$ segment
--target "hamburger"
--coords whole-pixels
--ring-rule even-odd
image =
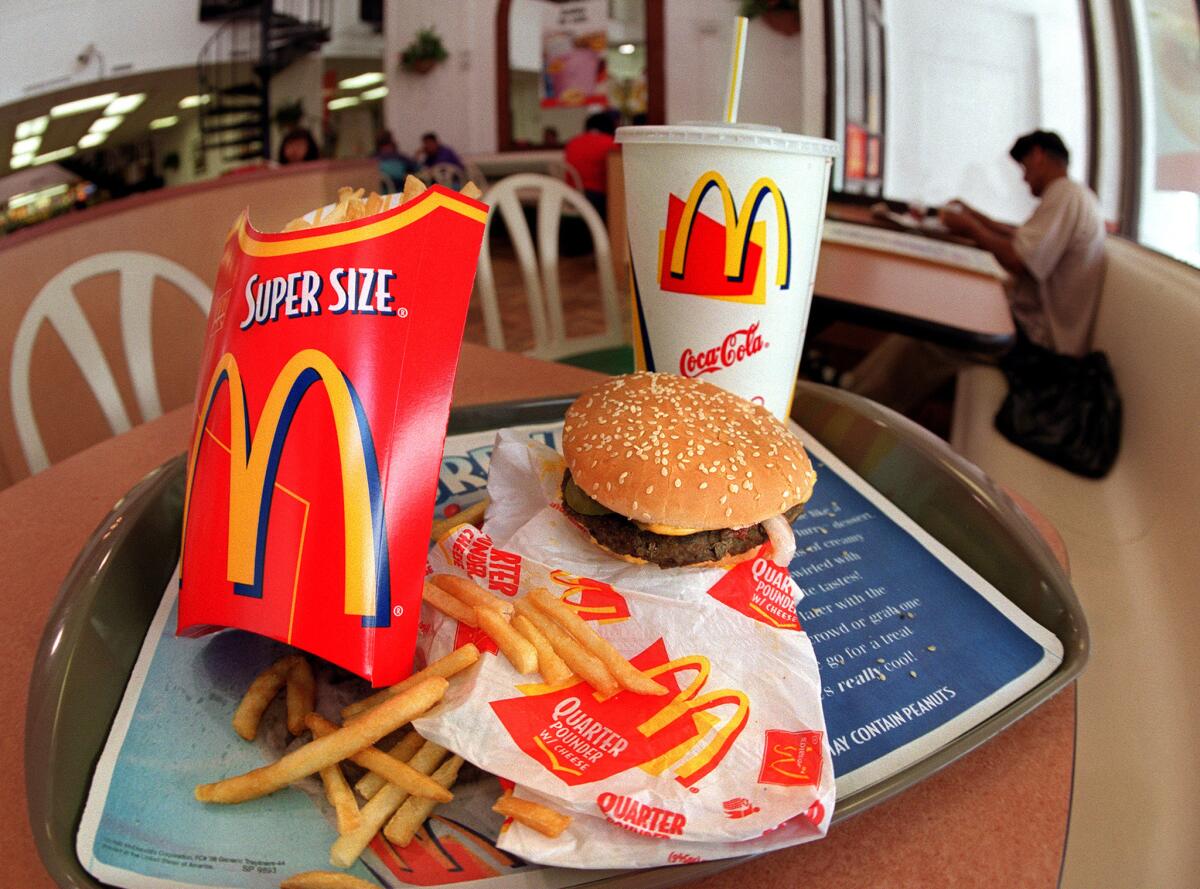
[[[811,495],[816,476],[802,443],[768,410],[705,382],[667,374],[645,372],[612,378],[585,391],[567,410],[562,441],[567,470],[561,486],[563,513],[601,548],[626,561],[656,564],[663,567],[729,565],[753,556],[770,539],[773,559],[786,567],[796,547],[790,525]]]

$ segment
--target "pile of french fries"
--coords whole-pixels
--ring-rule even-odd
[[[371,216],[383,211],[388,205],[388,199],[374,192],[364,197],[365,188],[342,187],[338,191],[338,199],[334,208],[327,213],[323,213],[323,208],[317,208],[310,222],[302,216],[294,219],[283,228],[286,232],[336,224]],[[421,194],[427,186],[414,176],[408,175],[403,186],[401,203],[405,203]],[[460,193],[475,200],[481,197],[481,190],[472,182],[468,182],[460,189]]]
[[[491,638],[517,671],[523,675],[539,672],[548,684],[558,686],[582,679],[606,698],[625,688],[638,694],[663,695],[669,690],[638,669],[597,633],[564,602],[542,588],[532,589],[526,597],[513,602],[499,598],[468,579],[448,574],[434,574],[425,579],[423,597],[430,605],[463,624],[481,629]]]
[[[256,739],[264,711],[282,690],[285,695],[288,731],[296,737],[310,732],[312,739],[273,762],[246,773],[195,787],[195,798],[206,803],[235,804],[262,797],[315,773],[322,780],[327,800],[335,812],[338,836],[331,846],[330,863],[341,868],[351,868],[378,832],[396,846],[407,846],[438,804],[453,800],[451,790],[465,761],[411,729],[385,751],[374,745],[431,709],[445,695],[450,679],[477,662],[481,654],[474,644],[465,644],[401,682],[342,708],[340,726],[316,712],[316,684],[310,663],[300,654],[289,654],[263,670],[252,682],[231,719],[233,730],[247,742]],[[467,579],[440,573],[425,580],[424,597],[434,607],[471,626],[482,628],[521,674],[540,672],[547,683],[562,685],[583,679],[605,696],[625,688],[646,694],[665,694],[667,690],[631,664],[581,620],[565,603],[539,588],[515,603],[500,598]],[[492,810],[553,838],[562,834],[572,818],[542,805],[515,797],[507,789]],[[360,889],[368,884],[346,874],[322,871],[293,875],[281,884],[282,889]],[[341,767],[349,760],[367,771],[351,788]]]

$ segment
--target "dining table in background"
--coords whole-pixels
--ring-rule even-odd
[[[867,886],[908,887],[1052,887],[1058,884],[1069,819],[1075,744],[1075,684],[985,744],[905,792],[834,827],[823,841],[772,853],[688,885],[701,889],[804,885],[813,889],[860,889]],[[9,789],[8,801],[0,810],[0,883],[23,889],[49,889],[54,885],[39,862],[27,814],[23,765],[24,723],[29,680],[42,630],[71,564],[117,500],[147,473],[184,450],[192,425],[191,407],[182,407],[68,458],[0,492],[0,554],[8,576],[0,594],[0,649],[6,653],[7,668],[0,679],[0,704],[11,721],[0,737],[0,785]],[[467,344],[462,349],[452,403],[459,406],[574,393],[602,378],[596,373]],[[1053,528],[1026,504],[1021,504],[1065,565],[1065,553]]]

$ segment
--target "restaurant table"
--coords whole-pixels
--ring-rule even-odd
[[[749,883],[766,886],[804,885],[816,889],[879,887],[1051,887],[1057,885],[1066,838],[1074,761],[1075,691],[1073,683],[1044,705],[967,756],[895,798],[836,826],[825,840],[768,855],[691,885],[708,889],[732,889]],[[39,862],[27,816],[23,770],[24,718],[30,673],[41,632],[61,584],[77,554],[116,501],[146,473],[185,449],[191,423],[191,408],[186,406],[77,454],[0,493],[0,554],[8,576],[0,596],[0,650],[7,656],[0,699],[10,727],[0,734],[0,785],[9,789],[0,817],[0,884],[25,889],[49,889],[54,885]],[[455,406],[573,393],[603,377],[595,373],[466,344],[463,349],[454,389]],[[1031,517],[1065,564],[1065,553],[1055,531],[1035,512]]]
[[[911,229],[876,215],[873,208],[878,202],[866,203],[829,200],[826,209],[826,218],[838,221],[875,226],[897,231],[906,232],[937,240],[964,245],[975,245],[970,239],[951,233],[947,230]]]
[[[815,279],[811,324],[818,327],[832,320],[842,320],[890,332],[900,333],[940,345],[980,354],[998,354],[1008,349],[1015,339],[1015,329],[1003,282],[994,276],[868,246],[834,242],[826,238],[821,245]],[[845,207],[831,204],[827,216],[834,220],[895,230],[863,217],[862,207],[849,207],[855,212],[847,216]],[[916,231],[912,237],[928,237]]]

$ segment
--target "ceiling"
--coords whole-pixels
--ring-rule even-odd
[[[106,80],[21,101],[0,108],[0,176],[10,172],[9,161],[16,128],[19,123],[48,113],[52,106],[105,93],[116,92],[122,95],[146,93],[146,98],[142,105],[128,114],[117,128],[111,132],[102,147],[106,148],[146,138],[151,120],[172,115],[184,116],[197,114],[196,110],[179,110],[179,99],[197,92],[196,68],[192,66]],[[40,154],[75,145],[96,119],[103,115],[103,107],[65,117],[50,119],[38,150]]]
[[[52,106],[101,94],[114,92],[126,95],[145,93],[147,97],[140,107],[126,115],[121,123],[95,151],[145,139],[149,132],[149,122],[155,119],[177,114],[183,124],[189,115],[198,115],[197,109],[179,109],[178,104],[181,99],[198,91],[196,68],[191,65],[182,68],[140,73],[120,78],[113,78],[28,99],[0,107],[0,178],[11,173],[9,163],[17,124],[49,113]],[[103,107],[65,117],[50,119],[36,153],[43,154],[74,145],[103,113]],[[379,69],[380,60],[356,58],[327,58],[324,63],[344,77]],[[350,95],[354,92],[338,90],[333,95]],[[88,150],[81,149],[80,154],[85,156]]]

